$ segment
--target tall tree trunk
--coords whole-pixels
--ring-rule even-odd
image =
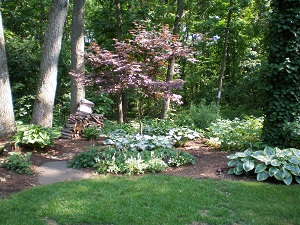
[[[180,21],[182,17],[183,13],[184,5],[184,0],[177,0],[177,10],[176,17],[174,23],[173,34],[176,35],[179,33],[180,29]],[[175,65],[175,57],[174,57],[170,59],[168,63],[168,68],[166,78],[166,82],[171,81],[173,80]],[[166,118],[168,112],[170,107],[170,99],[169,97],[165,97],[163,101],[163,107],[162,111],[161,116],[162,119]]]
[[[127,95],[123,92],[117,95],[117,106],[118,116],[117,120],[120,124],[124,122],[124,108],[127,108],[125,107],[123,99],[127,98],[124,96]],[[116,23],[117,29],[117,40],[120,42],[122,38],[121,21],[121,9],[120,2],[119,0],[115,0],[115,13],[116,19],[117,25]]]
[[[9,137],[16,130],[14,114],[13,109],[12,95],[11,90],[9,79],[7,64],[6,54],[5,47],[5,41],[3,27],[2,18],[2,14],[0,10],[0,91],[0,106],[1,104],[0,111],[0,138],[7,137]],[[0,5],[1,7],[1,2]]]
[[[223,50],[222,57],[222,61],[219,78],[218,83],[218,87],[217,104],[218,108],[220,105],[221,95],[223,80],[224,74],[226,67],[227,54],[228,44],[229,31],[230,31],[231,16],[233,11],[232,10],[232,4],[233,4],[232,0],[230,0],[230,4],[228,13],[227,22],[225,33],[225,37]]]
[[[61,48],[61,44],[63,32],[63,29],[67,14],[69,1],[67,0],[52,0],[51,8],[49,14],[48,18],[48,22],[45,33],[43,46],[42,55],[40,66],[39,80],[38,87],[36,97],[34,104],[32,118],[31,123],[41,125],[47,127],[52,127],[54,102],[57,83],[58,61]]]
[[[74,0],[73,7],[72,21],[71,32],[71,70],[76,73],[81,74],[79,73],[84,73],[84,31],[85,9],[85,4],[86,0]],[[81,100],[85,98],[85,89],[83,83],[76,80],[74,76],[71,76],[71,100],[70,104],[71,108],[71,113],[75,113],[77,110],[78,104]]]

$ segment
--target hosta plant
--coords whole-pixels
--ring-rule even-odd
[[[154,151],[140,151],[122,150],[114,148],[107,147],[103,149],[91,149],[84,153],[80,153],[67,163],[69,167],[77,168],[81,168],[94,167],[96,173],[105,173],[123,174],[121,173],[130,174],[141,174],[145,172],[150,172],[154,173],[162,171],[166,168],[172,166],[181,166],[185,164],[195,164],[195,157],[187,152],[182,151],[174,149],[165,149],[161,148]]]
[[[200,138],[200,134],[196,131],[186,128],[173,128],[172,130],[171,128],[167,134],[167,137],[171,140],[175,147],[184,146],[185,146],[187,141],[191,140],[195,140],[199,138]]]
[[[233,167],[227,172],[230,174],[240,175],[244,173],[247,174],[252,173],[256,174],[257,180],[261,181],[265,180],[270,177],[275,177],[277,180],[282,181],[287,185],[290,185],[294,179],[298,183],[300,183],[300,150],[294,148],[282,149],[276,148],[278,147],[273,148],[266,146],[264,150],[254,151],[250,148],[243,152],[238,152],[234,154],[227,156],[230,160],[227,165]]]
[[[253,117],[246,117],[243,119],[236,118],[233,120],[218,119],[217,122],[211,123],[211,124],[206,135],[210,138],[209,144],[212,144],[214,142],[211,140],[217,140],[217,142],[220,146],[221,150],[230,150],[245,149],[251,145],[254,147],[258,146],[259,147],[264,145],[261,141],[261,136],[264,117],[257,118]]]
[[[16,146],[18,146],[21,144],[25,145],[34,149],[35,150],[41,149],[48,145],[53,145],[54,143],[54,139],[59,137],[60,136],[60,132],[55,129],[43,127],[39,125],[30,124],[32,125],[23,125],[19,127],[18,126],[18,131],[16,135],[14,135],[12,139]]]
[[[172,148],[172,144],[170,140],[167,137],[163,136],[157,136],[143,135],[137,134],[135,135],[110,135],[109,138],[104,141],[104,145],[109,145],[121,150],[128,149],[126,150],[137,151],[154,150],[154,149],[162,147],[163,148]]]

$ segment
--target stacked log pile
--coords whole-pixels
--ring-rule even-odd
[[[92,108],[95,104],[85,99],[79,103],[79,106],[76,113],[70,115],[67,121],[67,122],[61,131],[61,135],[60,138],[67,139],[73,138],[72,139],[81,137],[82,133],[83,130],[88,127],[94,126],[98,128],[100,131],[104,126],[104,116],[101,114],[93,114],[92,112]]]

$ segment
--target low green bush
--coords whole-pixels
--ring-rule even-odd
[[[9,154],[4,161],[3,166],[5,168],[8,170],[10,170],[16,172],[20,174],[26,173],[27,174],[31,174],[31,165],[30,160],[29,162],[32,153],[22,154],[23,153],[14,152],[10,152]]]
[[[18,126],[18,132],[12,137],[12,141],[14,142],[17,147],[21,144],[25,145],[36,150],[41,149],[48,145],[53,145],[54,143],[54,138],[58,138],[60,136],[60,132],[56,129],[52,128],[48,128],[37,125],[32,124],[30,125],[24,125]]]
[[[130,174],[140,174],[148,171],[154,173],[162,171],[166,168],[172,166],[181,166],[187,164],[195,164],[195,157],[187,152],[182,151],[174,149],[167,149],[161,148],[154,151],[142,151],[142,152],[126,150],[122,150],[114,148],[107,147],[104,149],[92,149],[86,152],[80,153],[67,163],[69,167],[78,168],[76,169],[91,167],[95,168],[95,173],[112,173],[117,174],[121,173]]]
[[[207,130],[206,136],[210,139],[208,142],[209,145],[220,145],[221,150],[235,150],[248,148],[250,146],[260,148],[264,145],[261,140],[261,136],[263,124],[263,117],[256,118],[254,117],[246,117],[243,119],[235,118],[234,120],[222,119],[218,119],[217,122],[211,123],[210,127]]]
[[[82,132],[82,136],[88,140],[96,140],[98,139],[100,134],[100,129],[99,131],[98,127],[94,126],[92,126],[85,128]]]
[[[270,177],[275,177],[277,180],[282,181],[287,185],[291,184],[294,178],[297,183],[300,183],[300,150],[294,148],[282,149],[282,150],[276,147],[272,148],[267,146],[262,150],[254,151],[250,148],[243,152],[238,152],[234,154],[227,156],[230,160],[227,165],[233,167],[227,172],[230,174],[240,175],[244,173],[248,176],[250,173],[257,174],[257,180],[261,181],[265,180]]]

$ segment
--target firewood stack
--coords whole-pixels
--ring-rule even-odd
[[[89,101],[85,99],[84,99],[80,101],[80,102],[76,113],[70,115],[67,121],[67,122],[61,131],[61,135],[60,138],[65,139],[72,139],[81,137],[82,133],[82,131],[86,128],[91,126],[95,126],[100,130],[104,127],[104,123],[103,122],[104,118],[102,114],[92,114],[92,109],[94,105],[94,103]]]

